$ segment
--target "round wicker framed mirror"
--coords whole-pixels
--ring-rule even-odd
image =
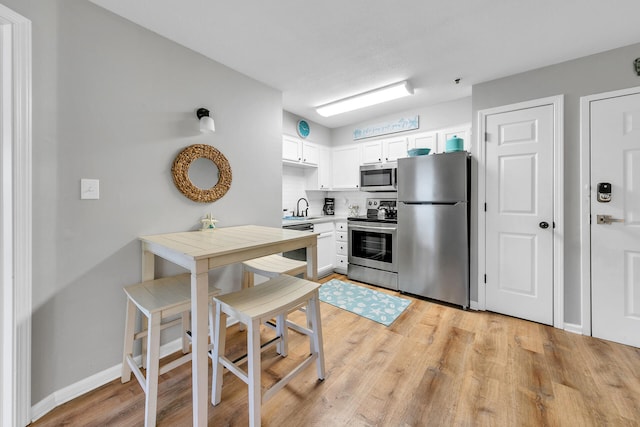
[[[214,147],[204,144],[194,144],[184,149],[175,159],[172,168],[173,179],[178,190],[191,200],[202,203],[211,203],[223,197],[229,189],[232,181],[232,174],[230,165],[226,157]],[[210,188],[206,189],[200,188],[193,183],[189,175],[189,169],[196,160],[201,158],[211,160],[217,168],[218,176],[217,182]]]

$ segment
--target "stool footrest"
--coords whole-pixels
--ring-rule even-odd
[[[262,395],[262,401],[265,402],[271,398],[275,393],[281,389],[293,379],[297,374],[308,366],[319,357],[317,353],[313,353],[308,356],[297,366],[292,370],[284,377],[265,391]]]
[[[237,376],[244,382],[248,384],[249,382],[247,373],[241,370],[234,362],[223,356],[219,356],[219,362],[226,368]],[[246,359],[246,356],[243,357]]]
[[[261,345],[261,353],[272,347],[276,345],[282,341],[282,338],[278,336]],[[249,355],[245,354],[237,358],[232,361],[225,357],[225,359],[231,363],[236,367],[246,362]]]
[[[146,380],[140,369],[131,355],[127,355],[126,357],[126,361],[137,380],[144,391],[145,393],[147,392],[146,387]]]
[[[170,327],[178,325],[182,323],[182,318],[178,318],[171,321],[167,322],[161,324],[160,329],[160,330],[164,330]],[[148,334],[148,330],[146,329],[136,333],[133,340],[137,340],[146,337]]]

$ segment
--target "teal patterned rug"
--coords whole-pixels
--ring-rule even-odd
[[[388,326],[393,323],[398,316],[408,307],[411,301],[406,299],[390,295],[374,290],[335,279],[332,280],[322,285],[319,290],[320,300],[337,307],[354,313],[382,324]]]

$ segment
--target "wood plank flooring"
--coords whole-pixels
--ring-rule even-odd
[[[538,324],[491,313],[466,311],[410,297],[412,304],[391,326],[387,327],[321,302],[327,375],[325,381],[318,383],[314,364],[263,405],[262,424],[267,426],[640,426],[640,349],[570,333]],[[144,396],[135,379],[125,385],[118,379],[57,408],[31,426],[143,426]],[[191,372],[188,364],[161,376],[159,385],[158,426],[191,426]],[[246,426],[248,422],[247,387],[236,376],[226,373],[221,405],[209,407],[209,426]],[[295,361],[301,359],[309,351],[308,339],[292,331],[289,358],[281,358],[272,350],[263,354],[263,387],[276,382]],[[235,326],[228,331],[228,351],[243,353],[244,333]],[[338,279],[347,281],[346,276],[332,275],[322,280]],[[301,313],[294,313],[294,319],[303,319]]]

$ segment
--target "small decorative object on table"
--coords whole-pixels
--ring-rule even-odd
[[[215,224],[219,221],[213,218],[211,213],[209,213],[202,219],[201,220],[202,226],[201,231],[212,231],[216,228]]]

